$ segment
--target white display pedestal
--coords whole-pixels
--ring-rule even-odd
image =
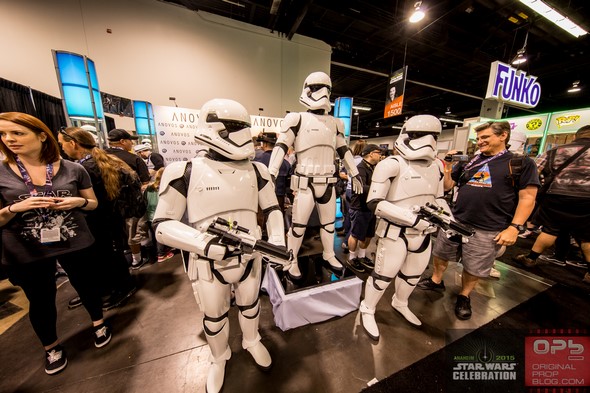
[[[284,331],[305,325],[324,321],[334,317],[340,317],[358,309],[362,288],[362,281],[355,276],[347,277],[338,280],[309,287],[286,293],[277,272],[272,268],[267,268],[262,284],[262,289],[268,293],[273,310],[275,324]]]

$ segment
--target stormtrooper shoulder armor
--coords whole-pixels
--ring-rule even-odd
[[[383,183],[388,180],[399,175],[401,166],[396,156],[391,156],[384,159],[378,163],[374,170],[372,177],[372,182]]]
[[[166,166],[166,167],[162,175],[159,191],[160,194],[165,191],[167,187],[169,187],[170,183],[174,181],[183,177],[187,169],[188,161],[182,161],[180,162],[174,162]]]

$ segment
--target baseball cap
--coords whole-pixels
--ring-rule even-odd
[[[264,132],[260,134],[259,134],[257,138],[258,143],[259,142],[264,142],[274,144],[276,144],[277,140],[277,134],[275,133],[268,132]]]
[[[137,136],[131,135],[130,133],[123,129],[114,129],[108,132],[108,140],[111,141],[118,141],[126,139],[131,140],[137,140],[140,138]]]
[[[362,151],[361,154],[363,157],[367,155],[373,151],[379,151],[382,153],[383,153],[383,149],[379,146],[375,144],[369,144],[365,146]]]
[[[134,145],[134,151],[137,153],[144,151],[151,150],[150,146],[149,146],[145,144]]]

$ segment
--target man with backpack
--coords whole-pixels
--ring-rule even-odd
[[[139,138],[122,129],[114,129],[108,132],[109,148],[105,149],[106,152],[117,157],[129,165],[137,174],[142,185],[142,190],[146,187],[150,179],[150,175],[146,164],[142,158],[131,152],[133,149],[133,141]],[[140,223],[140,218],[131,216],[133,217],[126,217],[126,225],[128,238],[128,242],[133,258],[131,265],[132,269],[138,269],[147,262],[147,258],[142,258],[141,253],[141,233],[147,233],[147,227],[144,231],[139,227],[144,224]]]
[[[457,297],[455,312],[457,318],[464,320],[471,318],[472,313],[469,296],[480,278],[488,277],[497,253],[502,246],[509,246],[514,244],[520,231],[524,231],[524,224],[534,208],[536,193],[540,184],[534,160],[523,156],[519,179],[512,179],[510,164],[514,154],[506,149],[510,138],[511,128],[507,121],[490,121],[475,128],[480,153],[466,164],[444,169],[445,183],[451,182],[458,185],[457,197],[452,210],[453,215],[457,221],[474,227],[476,233],[465,244],[446,237],[443,232],[439,231],[433,250],[434,260],[434,271],[432,277],[421,280],[417,286],[424,290],[445,291],[443,275],[448,266],[449,261],[461,261],[463,265],[462,288]]]
[[[538,257],[545,250],[554,244],[557,237],[563,229],[567,230],[580,244],[583,256],[588,266],[590,261],[590,163],[590,124],[582,127],[576,132],[575,139],[572,143],[562,145],[548,151],[539,158],[538,163],[539,172],[544,180],[539,201],[540,205],[534,219],[535,223],[542,226],[541,232],[537,238],[529,254],[519,255],[514,259],[527,267],[532,267],[538,264]],[[583,281],[590,284],[590,273],[586,271]]]

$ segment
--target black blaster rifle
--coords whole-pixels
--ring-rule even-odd
[[[421,207],[418,212],[421,218],[442,229],[448,237],[459,235],[465,238],[471,237],[475,232],[473,228],[467,225],[465,225],[453,220],[448,212],[444,211],[442,207],[437,206],[427,202],[426,205]]]
[[[281,265],[289,265],[293,257],[292,252],[288,250],[283,246],[278,246],[263,240],[258,240],[250,234],[250,231],[246,228],[239,226],[237,222],[231,222],[222,218],[218,218],[208,226],[207,232],[218,236],[220,244],[233,247],[244,253],[250,254],[255,251],[259,252],[266,259],[272,264]]]

